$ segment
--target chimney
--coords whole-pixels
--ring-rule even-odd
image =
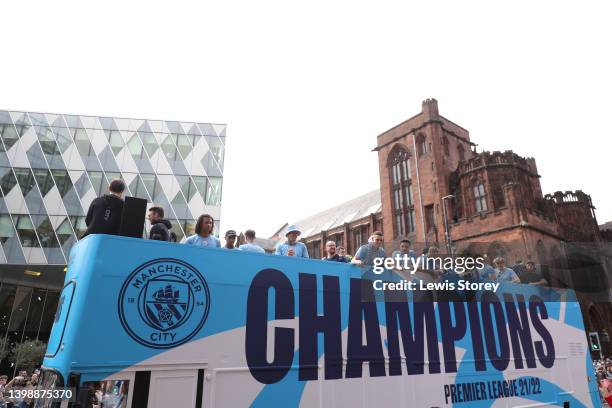
[[[438,117],[438,109],[437,100],[433,98],[428,98],[422,102],[422,113],[424,114],[425,118],[430,120],[433,119],[437,119]]]

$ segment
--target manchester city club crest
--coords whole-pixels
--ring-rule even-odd
[[[154,348],[171,348],[187,342],[202,328],[208,315],[210,304],[210,292],[205,280],[198,270],[185,262],[175,259],[156,259],[140,266],[133,271],[124,283],[120,293],[118,305],[120,320],[127,333],[136,341],[146,346]]]

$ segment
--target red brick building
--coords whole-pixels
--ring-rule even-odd
[[[302,237],[314,258],[324,256],[324,243],[330,239],[346,246],[349,253],[354,253],[374,230],[383,230],[387,253],[397,248],[401,239],[409,238],[417,249],[436,244],[442,249],[449,248],[456,254],[504,256],[510,265],[518,261],[532,260],[550,269],[552,285],[580,290],[587,331],[611,331],[610,282],[612,267],[612,256],[610,248],[598,226],[590,196],[580,191],[543,194],[535,158],[523,158],[511,151],[477,152],[467,130],[440,115],[436,99],[428,99],[423,102],[421,112],[377,136],[376,150],[379,159],[380,191],[370,193],[296,223],[303,231]],[[284,236],[281,228],[274,238]],[[612,351],[605,342],[604,351]]]

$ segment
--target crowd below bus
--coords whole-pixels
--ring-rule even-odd
[[[32,398],[27,397],[23,398],[21,393],[15,393],[11,391],[20,390],[34,390],[37,386],[40,372],[37,368],[30,376],[27,370],[20,370],[15,377],[9,381],[7,375],[0,375],[0,408],[28,408],[31,406]]]
[[[0,375],[0,408],[32,408],[33,398],[27,395],[27,391],[36,389],[38,385],[38,380],[40,373],[40,369],[35,369],[30,376],[27,370],[20,370],[14,378],[8,381],[8,375]],[[128,381],[122,381],[110,380],[104,381],[87,383],[90,389],[90,397],[87,403],[87,408],[126,408],[127,404],[128,386]]]
[[[600,360],[594,360],[593,367],[595,371],[601,399],[603,404],[604,400],[611,408],[612,406],[612,359],[607,358]]]

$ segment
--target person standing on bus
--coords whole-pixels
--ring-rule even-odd
[[[214,227],[214,220],[211,215],[207,214],[202,214],[198,219],[196,223],[195,230],[195,234],[187,238],[184,243],[188,245],[192,245],[208,247],[213,247],[220,248],[221,246],[220,240],[214,236],[212,234]]]
[[[346,258],[343,256],[339,255],[336,251],[336,244],[335,242],[331,240],[327,242],[325,246],[326,250],[326,256],[322,258],[322,260],[346,263],[348,262]]]
[[[495,280],[496,273],[494,268],[490,264],[490,259],[487,254],[482,255],[483,268],[476,269],[475,278],[476,282],[486,282],[491,280]]]
[[[360,247],[357,251],[351,263],[361,266],[374,267],[374,259],[379,258],[385,258],[386,256],[383,246],[383,233],[379,231],[375,231],[371,236],[368,243]]]
[[[265,250],[256,244],[254,242],[256,235],[254,230],[249,229],[244,232],[244,237],[246,242],[237,248],[242,251],[260,253],[264,254]]]
[[[337,252],[339,256],[343,257],[350,263],[352,259],[352,256],[351,256],[346,253],[346,249],[344,246],[340,245],[341,246],[337,246]]]
[[[505,282],[520,283],[520,280],[517,274],[511,269],[505,266],[505,259],[502,257],[498,257],[494,259],[495,271],[496,275],[495,276],[495,280],[499,282]]]
[[[396,266],[401,266],[396,269],[398,271],[402,271],[405,269],[401,267],[404,263],[404,257],[410,258],[416,261],[417,255],[414,250],[410,249],[411,243],[409,239],[404,239],[400,241],[399,249],[392,252],[391,258],[395,260]]]
[[[404,255],[405,255],[409,258],[416,260],[417,256],[416,252],[410,248],[411,244],[410,240],[406,239],[404,239],[400,241],[399,249],[393,252],[391,257],[395,259],[397,257],[399,257],[403,259]]]
[[[539,271],[534,261],[528,260],[525,266],[520,272],[513,268],[517,272],[521,282],[526,284],[538,286],[545,285],[550,285],[549,281],[549,277],[545,270],[544,271],[541,264]]]
[[[234,245],[236,244],[237,236],[236,231],[232,230],[227,230],[226,234],[225,235],[225,244],[224,248],[227,249],[236,249],[238,248]]]
[[[164,208],[157,206],[153,206],[149,210],[148,218],[152,226],[150,230],[149,237],[150,240],[170,241],[171,234],[169,230],[173,227],[169,220],[164,219]]]
[[[286,234],[287,241],[285,243],[279,244],[276,248],[275,254],[285,256],[293,256],[305,258],[309,258],[309,256],[306,245],[302,243],[297,241],[298,237],[301,235],[301,231],[294,224],[288,227]]]
[[[83,237],[92,234],[101,234],[118,235],[120,231],[121,219],[123,208],[123,194],[126,188],[125,182],[120,179],[113,179],[108,187],[109,193],[95,199],[91,203],[87,213],[85,221],[87,229]]]

